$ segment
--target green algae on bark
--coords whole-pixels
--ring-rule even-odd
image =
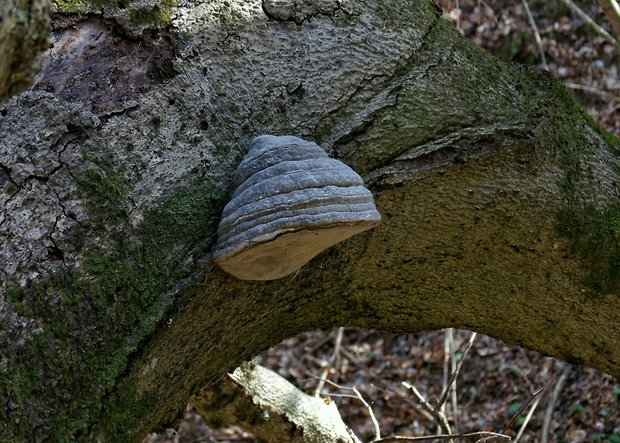
[[[191,184],[176,191],[145,212],[142,223],[126,237],[117,237],[106,249],[89,251],[78,269],[35,282],[29,287],[12,286],[8,292],[9,299],[23,307],[17,312],[39,325],[36,333],[20,346],[14,347],[15,358],[0,378],[0,397],[11,405],[7,413],[0,415],[0,427],[5,437],[20,440],[35,435],[52,438],[56,441],[88,440],[93,425],[103,412],[104,404],[140,342],[152,332],[161,316],[176,300],[171,291],[176,283],[190,275],[195,265],[185,260],[189,253],[198,257],[209,249],[225,194],[212,184]],[[129,186],[120,168],[115,170],[106,164],[106,172],[91,172],[79,187],[87,200],[86,207],[93,211],[93,223],[108,223],[112,214],[118,223],[126,215],[123,191]],[[44,406],[29,399],[42,395],[50,401]],[[0,347],[9,349],[11,343],[0,343]],[[31,426],[38,421],[45,423],[39,428]]]

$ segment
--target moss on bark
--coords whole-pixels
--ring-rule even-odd
[[[99,14],[103,10],[105,15],[126,20],[128,27],[153,27],[158,28],[167,26],[172,20],[174,8],[177,6],[178,0],[156,0],[144,2],[129,0],[56,0],[57,9],[56,12],[63,14]]]
[[[13,312],[37,328],[29,335],[13,331],[2,336],[1,347],[12,352],[6,367],[0,367],[0,396],[8,408],[0,411],[0,428],[8,439],[40,438],[121,441],[136,441],[155,427],[170,424],[196,390],[277,341],[305,330],[340,325],[380,328],[398,332],[453,326],[474,329],[570,360],[582,362],[618,374],[619,297],[586,298],[582,293],[590,264],[587,257],[571,252],[582,244],[598,247],[617,240],[614,185],[597,178],[618,176],[615,142],[593,126],[557,82],[539,71],[503,64],[459,36],[427,2],[371,2],[361,14],[342,12],[336,18],[319,16],[300,24],[267,19],[259,8],[245,8],[241,16],[221,2],[212,13],[185,15],[188,49],[179,58],[183,73],[157,89],[136,98],[138,105],[102,116],[97,125],[87,125],[81,140],[59,144],[59,161],[89,146],[104,146],[114,161],[93,160],[71,167],[90,217],[86,229],[99,248],[88,251],[75,269],[7,291]],[[382,226],[325,252],[294,276],[273,282],[238,282],[196,259],[210,248],[224,195],[215,183],[226,187],[237,150],[254,135],[266,131],[314,137],[361,172],[367,172],[385,221]],[[203,164],[207,182],[182,185],[187,165]],[[128,198],[132,185],[127,170],[154,176]],[[569,209],[582,228],[557,225],[556,214]],[[167,196],[137,215],[150,193],[161,185]],[[139,140],[143,146],[133,157],[121,153]],[[158,169],[140,159],[160,156]],[[200,155],[183,156],[202,143]],[[609,271],[610,260],[594,268]],[[169,97],[149,105],[154,96]]]
[[[92,426],[98,421],[106,398],[115,386],[119,377],[127,368],[130,357],[140,342],[152,332],[161,316],[177,299],[177,291],[169,292],[184,278],[192,273],[193,262],[187,260],[188,255],[200,256],[209,246],[214,233],[224,194],[213,184],[190,184],[166,197],[144,213],[143,220],[135,230],[114,230],[108,248],[93,250],[87,253],[79,269],[38,281],[29,287],[12,286],[6,295],[15,303],[17,313],[39,325],[37,332],[18,348],[16,357],[0,378],[0,395],[10,406],[7,413],[0,415],[0,427],[4,436],[24,441],[32,436],[51,437],[54,441],[89,440]],[[78,185],[92,215],[92,222],[105,230],[106,225],[122,223],[126,229],[127,205],[124,193],[129,185],[121,168],[114,169],[111,164],[98,162],[98,168],[86,170]],[[122,422],[128,422],[132,411],[123,410]],[[35,399],[40,397],[48,399],[43,404]]]

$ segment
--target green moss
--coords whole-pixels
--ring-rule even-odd
[[[33,312],[28,304],[24,302],[17,302],[19,303],[15,303],[14,307],[15,313],[23,317],[33,317]]]
[[[21,372],[18,377],[13,378],[10,380],[14,388],[16,395],[14,398],[18,407],[23,405],[25,399],[38,389],[41,381],[41,366],[38,358],[45,347],[45,333],[40,333],[34,335],[22,349],[18,358],[22,365],[35,368],[34,370]]]
[[[541,152],[549,152],[558,158],[564,173],[560,184],[568,201],[572,200],[578,192],[583,183],[584,174],[581,163],[587,147],[588,141],[583,134],[584,125],[576,126],[575,122],[582,121],[584,113],[580,106],[564,86],[549,74],[532,67],[520,66],[523,73],[522,81],[519,87],[524,97],[528,114],[528,121],[538,122],[536,137],[536,149]]]
[[[177,4],[177,0],[159,0],[157,4],[148,6],[132,6],[133,0],[55,0],[60,12],[72,14],[76,14],[99,13],[103,7],[119,10],[121,14],[125,11],[131,25],[138,26],[155,26],[159,27],[167,25],[171,21],[173,14],[173,10]]]
[[[592,128],[602,139],[612,153],[620,154],[620,140],[600,127],[583,109],[576,100],[559,82],[551,80],[548,88],[541,88],[542,91],[550,89],[549,97],[554,97],[554,103],[538,102],[542,118],[551,122],[543,127],[546,134],[540,137],[540,149],[545,149],[544,144],[555,147],[564,173],[561,183],[564,194],[565,207],[557,213],[559,234],[570,239],[572,250],[583,258],[588,277],[586,283],[594,293],[617,291],[620,287],[620,203],[615,204],[605,210],[583,203],[583,196],[593,195],[595,191],[593,173],[584,159],[592,149],[597,149],[587,135],[588,127]]]
[[[558,143],[558,146],[563,149],[560,159],[560,164],[564,172],[561,185],[567,198],[571,199],[576,196],[581,186],[583,185],[584,173],[582,166],[582,161],[588,141],[585,136],[574,128],[566,128],[564,124],[556,120],[551,136],[555,139],[554,143]]]
[[[13,284],[14,285],[10,285],[7,289],[6,294],[7,299],[13,302],[19,302],[23,300],[26,293],[25,289],[19,285]]]
[[[608,292],[620,290],[620,204],[617,204],[606,210],[598,209],[590,206],[582,209],[568,208],[561,211],[558,215],[558,226],[560,233],[572,239],[572,245],[573,251],[579,253],[587,262],[589,271],[588,282],[595,292]]]
[[[124,166],[116,167],[108,161],[104,159],[94,159],[93,162],[97,167],[92,169],[85,170],[81,178],[77,180],[78,191],[81,197],[86,200],[85,207],[91,214],[99,224],[117,220],[126,217],[128,208],[127,193],[130,188],[130,184],[125,175],[125,170]]]
[[[609,148],[611,152],[617,155],[620,155],[620,138],[616,136],[602,127],[599,123],[595,121],[593,117],[584,111],[583,113],[586,120],[589,124],[601,137],[605,142]]]
[[[550,81],[551,97],[556,97],[554,106],[548,106],[548,112],[552,121],[550,126],[554,127],[553,140],[563,151],[564,155],[562,165],[566,173],[564,181],[564,187],[568,197],[574,196],[580,184],[585,177],[584,168],[581,162],[591,143],[585,134],[586,127],[593,129],[601,138],[611,153],[620,155],[620,139],[603,128],[585,111],[570,92],[558,81]],[[583,124],[576,124],[576,122],[583,122]]]
[[[31,438],[31,416],[43,420],[53,441],[88,440],[92,425],[103,414],[105,401],[113,390],[122,396],[116,385],[137,345],[153,331],[165,311],[171,307],[175,299],[168,294],[173,284],[189,274],[193,265],[185,259],[192,255],[198,256],[208,251],[226,195],[213,185],[190,184],[176,191],[145,212],[142,224],[130,233],[111,236],[107,249],[87,251],[80,268],[67,274],[53,276],[36,282],[30,287],[11,286],[8,297],[28,309],[27,315],[35,320],[42,331],[27,342],[18,356],[10,361],[5,375],[0,378],[0,400],[4,404],[9,398],[18,405],[9,417],[0,417],[0,432],[9,438],[24,439]],[[97,230],[103,231],[109,223],[126,225],[128,182],[122,169],[98,160],[97,167],[87,172],[79,181],[79,188]],[[127,410],[123,411],[123,420],[129,422],[133,413],[138,421],[143,412]],[[38,394],[50,400],[46,406],[30,400]],[[0,343],[0,347],[10,348],[12,344]],[[14,424],[17,417],[20,425]]]
[[[55,2],[62,12],[69,13],[80,13],[85,11],[86,6],[82,0],[56,0]]]
[[[85,14],[100,11],[104,7],[118,8],[119,2],[118,0],[54,0],[61,12],[73,14]]]
[[[214,148],[212,152],[213,156],[219,161],[223,161],[228,159],[234,145],[229,143],[217,143]]]
[[[377,15],[387,22],[400,23],[418,23],[422,20],[427,18],[431,15],[437,17],[441,17],[441,8],[435,0],[429,0],[422,2],[411,3],[403,1],[382,1],[374,2],[366,7],[372,8]]]
[[[153,411],[153,407],[159,404],[161,400],[160,395],[161,391],[158,386],[153,386],[151,390],[147,389],[138,392],[137,387],[141,385],[137,381],[138,376],[136,372],[132,372],[130,376],[120,379],[116,377],[112,380],[114,385],[114,393],[106,401],[103,416],[98,422],[96,435],[106,435],[110,441],[120,442],[133,441],[137,431],[143,424],[146,416]],[[198,286],[195,281],[181,288],[175,294],[174,306],[169,306],[166,316],[172,315],[173,312],[186,306],[189,297],[195,295]]]
[[[132,25],[142,26],[145,25],[152,25],[163,26],[169,23],[172,19],[173,9],[176,5],[176,0],[161,0],[160,3],[152,7],[134,8],[129,8],[129,19]]]
[[[126,379],[119,390],[119,394],[113,397],[108,408],[110,415],[106,423],[105,431],[107,435],[114,435],[115,441],[122,442],[131,440],[135,429],[139,427],[142,418],[155,406],[159,403],[160,399],[157,392],[152,392],[139,394],[136,392],[137,380],[131,379]]]
[[[7,288],[6,294],[7,300],[13,302],[13,307],[16,313],[21,316],[26,317],[32,317],[32,311],[29,304],[26,300],[26,293],[25,289],[18,285],[12,285]]]

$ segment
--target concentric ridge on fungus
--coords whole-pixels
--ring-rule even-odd
[[[280,278],[294,272],[325,249],[358,233],[376,226],[380,223],[380,215],[376,209],[372,195],[363,185],[363,181],[357,173],[340,161],[331,158],[316,144],[296,137],[263,135],[255,138],[250,145],[249,151],[236,171],[233,180],[235,190],[230,201],[224,209],[218,231],[218,239],[214,255],[216,263],[229,274],[244,280],[268,280]]]

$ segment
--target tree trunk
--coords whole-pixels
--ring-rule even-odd
[[[617,377],[620,373],[619,141],[598,127],[555,79],[538,70],[501,62],[466,40],[444,20],[432,2],[224,1],[178,5],[165,31],[151,26],[165,19],[162,2],[154,17],[106,7],[101,17],[61,20],[36,87],[0,104],[0,178],[3,206],[0,215],[0,320],[0,424],[8,441],[80,440],[137,441],[149,431],[174,422],[194,393],[270,346],[301,331],[347,326],[406,332],[452,327],[474,330],[572,362],[595,367]],[[252,138],[260,134],[291,134],[314,141],[361,174],[374,194],[383,224],[323,253],[293,276],[269,282],[236,281],[214,267],[210,257],[220,212],[228,197],[232,173]],[[134,19],[142,33],[127,33],[131,20],[112,19],[120,14]]]
[[[23,91],[31,85],[34,77],[40,69],[40,52],[48,46],[48,38],[50,30],[50,20],[49,15],[50,4],[49,0],[4,0],[0,8],[0,78],[0,100],[12,95]]]

